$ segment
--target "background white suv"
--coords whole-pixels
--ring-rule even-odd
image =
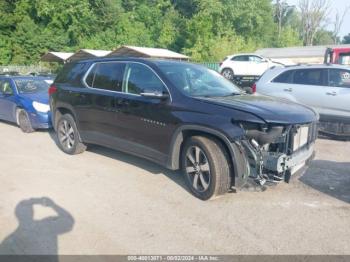
[[[298,66],[279,68],[274,68],[266,71],[256,84],[256,91],[259,93],[277,97],[286,98],[293,101],[305,104],[315,109],[320,115],[321,127],[320,131],[332,135],[350,137],[350,68],[342,65],[306,65],[302,66]]]
[[[220,65],[219,71],[226,79],[232,80],[234,76],[260,76],[269,68],[276,66],[281,66],[281,64],[274,62],[267,58],[254,54],[236,54],[238,55],[233,55],[226,57]]]

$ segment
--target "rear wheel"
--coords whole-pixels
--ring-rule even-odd
[[[223,68],[222,74],[226,79],[231,80],[233,79],[234,75],[234,74],[233,70],[229,68],[225,68],[224,70]]]
[[[86,146],[80,141],[80,138],[76,124],[73,118],[70,114],[66,114],[62,116],[61,116],[59,120],[58,119],[57,132],[57,136],[58,144],[61,150],[66,153],[69,154],[73,155],[82,153],[86,150]]]
[[[225,150],[222,145],[218,140],[201,136],[194,136],[187,140],[182,151],[181,160],[182,158],[182,168],[186,178],[186,181],[192,193],[197,197],[203,200],[208,200],[227,193],[231,185],[231,181],[229,159]]]
[[[27,112],[23,109],[18,109],[17,112],[17,121],[20,128],[24,133],[31,133],[35,131],[33,128]]]

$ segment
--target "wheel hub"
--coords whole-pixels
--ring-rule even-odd
[[[194,147],[189,148],[186,155],[186,172],[194,189],[200,192],[206,191],[209,187],[211,180],[211,176],[210,172],[209,163],[204,151],[197,146],[192,146]]]

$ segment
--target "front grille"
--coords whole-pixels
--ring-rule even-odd
[[[316,140],[317,136],[317,124],[315,123],[311,123],[311,124],[296,126],[293,127],[292,135],[292,151],[294,152],[302,148],[306,145],[312,143]]]
[[[306,126],[302,126],[296,127],[293,139],[293,146],[292,148],[293,152],[294,152],[306,145],[308,141],[309,137],[310,126],[308,125],[304,125]]]

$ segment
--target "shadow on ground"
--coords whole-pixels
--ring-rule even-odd
[[[74,219],[70,213],[58,205],[49,198],[44,197],[42,198],[32,198],[19,202],[15,209],[15,214],[18,220],[18,225],[17,229],[3,240],[0,244],[0,255],[52,255],[50,261],[58,261],[57,257],[58,253],[58,236],[66,233],[72,230],[74,223]],[[52,209],[57,215],[46,217],[40,220],[34,220],[34,205],[40,205]]]
[[[88,145],[88,151],[94,153],[120,161],[121,161],[145,170],[155,175],[163,175],[174,182],[180,186],[188,192],[189,192],[188,188],[186,184],[184,176],[181,173],[181,171],[173,171],[165,168],[157,164],[142,158],[140,158],[126,153],[95,145]]]
[[[344,162],[346,163],[331,161],[319,160],[315,160],[311,162],[310,168],[306,171],[304,175],[299,178],[300,181],[316,190],[348,203],[350,203],[350,162]]]
[[[173,171],[165,168],[159,165],[148,160],[119,151],[100,146],[94,145],[89,144],[87,150],[87,151],[101,155],[116,160],[124,162],[137,167],[145,170],[155,175],[163,175],[165,176],[190,193],[185,181],[184,177],[180,171]],[[55,143],[58,147],[57,135],[56,137],[54,130],[49,132],[50,137]]]

